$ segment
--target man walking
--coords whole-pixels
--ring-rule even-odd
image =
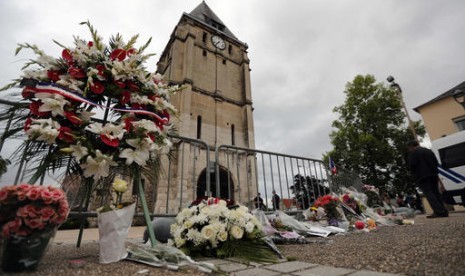
[[[418,187],[422,190],[433,210],[433,214],[426,217],[428,218],[448,217],[448,211],[445,207],[441,195],[439,191],[438,162],[433,152],[429,149],[419,146],[418,141],[411,141],[409,144],[409,157],[408,157],[410,169],[414,175]]]
[[[278,194],[273,190],[272,193],[273,194],[272,197],[272,202],[273,208],[275,211],[280,209],[280,205],[279,207],[280,202],[280,198]]]

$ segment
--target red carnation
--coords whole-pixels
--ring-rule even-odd
[[[115,138],[112,139],[108,136],[104,134],[100,134],[100,137],[102,141],[103,142],[107,145],[113,147],[118,147],[119,145],[119,139]]]
[[[100,94],[104,92],[105,88],[103,84],[101,82],[94,80],[92,85],[90,87],[91,91],[92,91],[96,94]]]
[[[68,74],[77,79],[80,79],[86,77],[86,74],[83,69],[77,67],[71,66],[70,66],[68,70]]]
[[[114,49],[110,55],[110,59],[113,60],[117,59],[119,61],[123,61],[126,57],[127,53],[126,50],[122,49]]]

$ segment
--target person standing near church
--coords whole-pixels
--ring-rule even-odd
[[[279,203],[280,205],[280,198],[278,194],[273,190],[272,193],[273,194],[272,197],[273,210],[279,210],[280,208]]]
[[[448,217],[448,210],[445,208],[443,200],[439,190],[438,162],[434,153],[429,149],[420,146],[417,141],[411,141],[409,144],[409,153],[408,160],[410,168],[415,178],[416,183],[421,190],[422,190],[433,210],[433,214],[426,217],[428,218]]]

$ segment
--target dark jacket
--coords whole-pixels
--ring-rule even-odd
[[[438,176],[438,166],[439,164],[434,153],[429,149],[421,147],[418,147],[409,153],[409,163],[410,169],[414,175],[416,182],[418,182],[428,177],[434,176]]]

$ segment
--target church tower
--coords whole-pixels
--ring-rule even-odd
[[[249,60],[247,54],[247,44],[239,40],[226,26],[203,0],[196,8],[189,13],[184,13],[174,30],[160,58],[157,71],[163,75],[172,84],[179,84],[186,88],[170,99],[179,112],[179,118],[173,121],[180,136],[204,141],[209,146],[211,164],[219,165],[220,170],[221,194],[216,194],[214,175],[211,182],[212,196],[219,195],[223,198],[228,198],[248,202],[256,193],[255,175],[251,174],[254,170],[255,163],[243,162],[240,174],[226,167],[226,157],[220,152],[218,160],[215,159],[215,149],[221,145],[229,145],[251,149],[255,149]],[[206,195],[204,166],[192,174],[199,176],[195,183],[181,183],[185,186],[184,191],[194,191],[188,195],[184,194],[187,203],[198,197]],[[183,154],[193,159],[203,155],[194,156],[192,150],[184,149],[182,153],[178,144],[177,159]],[[251,178],[253,183],[246,187],[237,187],[237,183],[250,183]],[[158,201],[163,194],[160,189],[164,184],[160,182]],[[233,182],[233,188],[224,186],[225,182]],[[246,159],[255,160],[254,156],[246,155]],[[181,195],[178,190],[177,196]]]

